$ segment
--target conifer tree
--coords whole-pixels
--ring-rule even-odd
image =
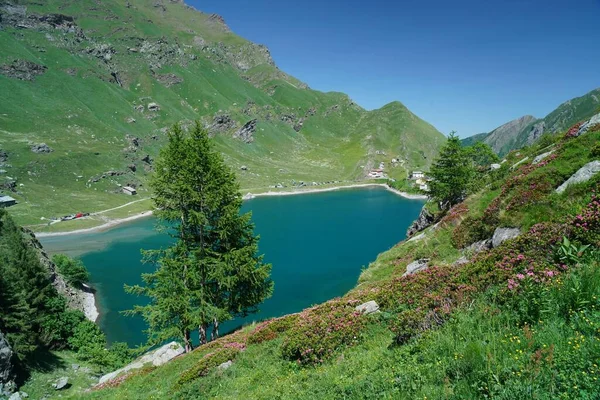
[[[129,314],[141,314],[148,323],[151,343],[157,343],[176,336],[182,337],[187,351],[192,348],[190,330],[198,329],[201,344],[206,342],[208,329],[212,327],[213,336],[217,337],[220,322],[255,311],[262,301],[271,295],[273,283],[270,279],[271,266],[258,255],[258,239],[254,234],[249,214],[240,215],[242,202],[235,176],[225,164],[221,155],[213,149],[206,131],[197,123],[191,134],[185,134],[177,125],[169,132],[169,144],[161,151],[151,183],[154,192],[153,200],[160,229],[168,232],[176,241],[169,249],[144,252],[144,260],[157,266],[156,272],[143,275],[144,286],[125,287],[128,292],[149,297],[149,305],[135,307]]]
[[[462,201],[467,194],[468,188],[474,173],[473,164],[466,150],[461,145],[460,140],[453,131],[449,136],[437,159],[431,169],[430,175],[433,179],[430,186],[430,194],[439,204],[441,209],[445,210]]]

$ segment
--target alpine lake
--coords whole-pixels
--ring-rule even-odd
[[[244,202],[242,212],[251,212],[256,234],[260,235],[259,251],[266,256],[264,261],[272,264],[272,279],[275,283],[273,295],[262,304],[258,313],[221,324],[220,331],[224,333],[242,325],[295,312],[344,294],[355,286],[361,271],[381,253],[404,239],[407,228],[415,220],[424,204],[423,200],[406,199],[380,187],[369,187],[299,195],[258,197]],[[126,342],[132,346],[144,343],[146,324],[141,318],[124,316],[121,312],[148,300],[124,293],[123,285],[141,284],[141,274],[152,271],[155,266],[141,263],[141,249],[158,249],[169,245],[172,239],[166,233],[158,233],[155,229],[156,219],[149,217],[122,224],[109,230],[90,233],[45,237],[39,239],[49,254],[62,253],[81,258],[90,273],[92,285],[96,290],[96,303],[100,316],[97,322],[111,342]]]

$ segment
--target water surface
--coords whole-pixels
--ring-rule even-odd
[[[295,312],[307,307],[344,294],[354,286],[361,271],[382,252],[402,240],[409,225],[419,214],[424,201],[404,199],[382,188],[362,188],[292,196],[260,197],[244,202],[243,211],[251,211],[256,233],[261,237],[259,248],[266,261],[273,264],[272,277],[275,287],[273,296],[262,304],[260,312],[243,320],[230,321],[222,326],[225,331],[241,324]],[[77,235],[42,238],[41,242],[49,252],[62,252],[81,257],[91,274],[91,283],[97,290],[97,302],[101,314],[98,322],[110,341],[124,341],[133,346],[145,341],[143,319],[122,316],[119,312],[145,300],[123,292],[123,284],[141,284],[140,273],[152,271],[153,266],[141,264],[140,249],[156,249],[168,245],[170,238],[154,231],[155,219],[148,218],[122,225],[107,231]]]

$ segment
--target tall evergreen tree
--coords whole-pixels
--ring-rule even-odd
[[[445,210],[462,201],[467,194],[468,188],[474,173],[473,163],[466,150],[461,145],[460,140],[453,131],[448,137],[447,142],[441,150],[439,156],[431,168],[430,175],[433,179],[430,186],[430,194],[439,204],[441,209]]]
[[[191,349],[190,330],[198,328],[201,344],[206,342],[208,329],[212,327],[213,335],[217,336],[220,322],[255,311],[260,303],[271,295],[273,284],[270,278],[271,267],[258,254],[258,238],[254,234],[249,214],[240,215],[242,200],[235,176],[225,164],[221,155],[213,149],[207,133],[197,123],[192,133],[185,135],[177,125],[169,132],[169,143],[162,151],[155,165],[156,172],[150,183],[154,193],[153,200],[160,229],[169,232],[176,243],[166,250],[144,252],[144,260],[156,264],[156,271],[143,276],[145,286],[125,287],[128,292],[149,297],[149,305],[136,307],[128,313],[142,315],[148,323],[151,342],[156,343],[178,335],[183,338],[187,350]]]

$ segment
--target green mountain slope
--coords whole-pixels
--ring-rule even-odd
[[[152,170],[152,160],[164,142],[166,129],[178,121],[186,128],[198,119],[206,126],[228,162],[237,172],[244,190],[256,192],[278,185],[289,189],[303,181],[308,185],[364,179],[369,166],[398,157],[405,159],[404,168],[389,169],[389,176],[400,179],[412,168],[426,168],[444,139],[443,135],[396,102],[369,113],[342,93],[325,93],[309,89],[305,84],[277,69],[267,48],[234,35],[219,16],[202,13],[185,5],[182,1],[150,0],[14,1],[0,0],[0,150],[8,155],[1,160],[0,184],[20,203],[10,210],[20,223],[41,224],[39,219],[79,212],[91,212],[117,207],[133,200],[120,192],[120,185],[136,185],[141,199],[149,196],[145,183]],[[149,207],[147,202],[120,210],[120,216]],[[93,224],[99,221],[76,221],[69,229]]]
[[[480,176],[477,190],[445,214],[439,213],[432,201],[425,206],[435,216],[428,227],[382,254],[362,272],[357,286],[344,296],[293,314],[247,326],[158,367],[147,365],[86,392],[88,382],[67,367],[53,372],[52,378],[66,374],[80,381],[61,394],[62,398],[105,399],[341,399],[389,398],[394,399],[511,399],[532,398],[597,399],[600,395],[600,256],[600,159],[600,125],[594,124],[578,137],[561,132],[522,150],[508,154],[501,168]],[[41,370],[21,389],[35,398],[43,395],[48,388],[49,374]],[[584,166],[597,172],[585,174],[589,179],[556,191]],[[355,307],[369,301],[376,301],[380,311],[364,316]],[[67,364],[70,354],[56,353]]]
[[[531,116],[525,116],[505,124],[491,132],[478,134],[462,140],[463,145],[467,146],[482,141],[490,146],[501,156],[511,151],[533,143],[546,133],[555,133],[563,131],[575,124],[591,117],[600,112],[600,87],[580,97],[569,100],[561,105],[542,119],[536,119]]]

